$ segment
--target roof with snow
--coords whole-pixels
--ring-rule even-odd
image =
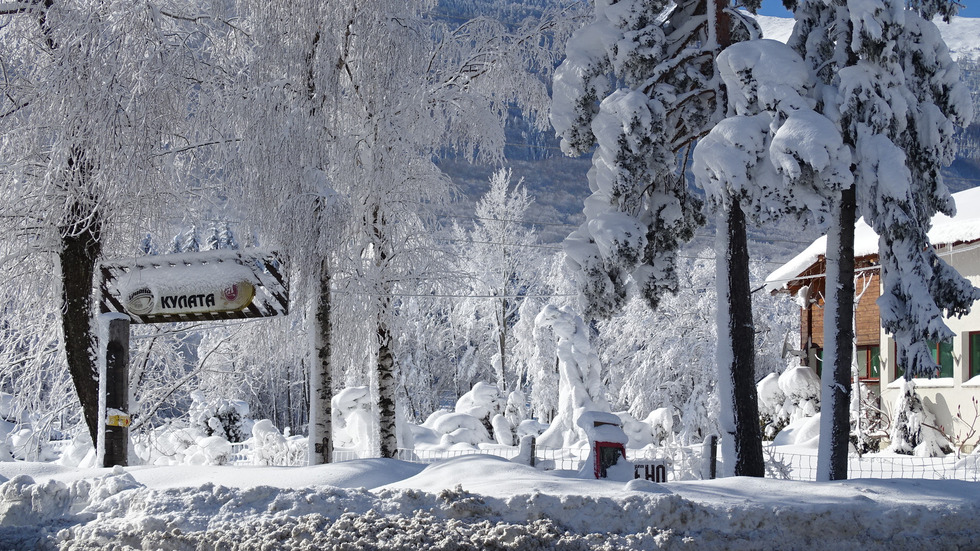
[[[930,241],[934,246],[949,245],[968,242],[980,241],[980,186],[953,194],[957,212],[956,216],[952,218],[942,214],[938,214],[932,218],[932,227],[928,234]],[[826,253],[826,235],[816,240],[802,252],[766,277],[766,288],[770,293],[789,288],[791,283],[815,264],[822,260]],[[878,254],[878,236],[862,218],[855,225],[854,256],[859,258]]]

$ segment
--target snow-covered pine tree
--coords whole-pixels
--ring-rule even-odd
[[[157,249],[152,237],[152,233],[146,233],[139,246],[139,251],[144,255],[157,255],[158,253]]]
[[[167,250],[167,254],[176,254],[182,252],[182,237],[180,233],[178,233],[172,238],[170,245]]]
[[[196,225],[192,225],[190,229],[183,235],[183,239],[181,243],[181,252],[198,252],[203,249],[199,231]]]
[[[735,457],[735,471],[762,477],[762,449],[758,423],[750,423],[758,417],[755,383],[751,298],[745,241],[745,217],[758,224],[770,223],[784,214],[802,218],[811,211],[820,219],[841,187],[850,181],[849,154],[832,122],[811,110],[816,102],[809,97],[814,86],[811,70],[793,50],[774,40],[753,40],[730,46],[719,55],[717,64],[728,95],[729,117],[717,124],[694,151],[694,172],[697,183],[705,189],[709,203],[718,214],[717,280],[719,302],[717,363],[719,371],[720,424],[725,437],[722,442],[726,457]],[[734,248],[730,240],[742,245]]]
[[[230,223],[226,221],[222,226],[218,236],[218,248],[223,249],[238,250],[240,247],[231,228]]]
[[[955,209],[939,169],[953,160],[952,135],[953,125],[966,125],[972,117],[972,105],[939,33],[930,20],[937,15],[947,18],[956,12],[956,4],[947,0],[859,2],[803,0],[793,5],[797,22],[789,43],[811,64],[825,89],[819,109],[837,119],[844,142],[855,152],[854,186],[843,189],[828,236],[827,290],[836,290],[837,297],[828,296],[825,332],[822,433],[818,479],[846,478],[848,410],[853,332],[853,226],[858,207],[878,236],[883,290],[879,303],[882,325],[896,339],[897,363],[910,375],[930,374],[935,368],[925,341],[938,342],[952,337],[941,316],[966,313],[980,293],[935,254],[926,235],[932,216],[939,211],[952,216]]]
[[[566,239],[565,247],[575,272],[587,317],[607,317],[625,305],[628,285],[634,283],[651,307],[656,307],[662,294],[677,292],[676,251],[703,222],[700,200],[688,190],[684,169],[690,146],[724,115],[712,61],[719,48],[715,37],[716,1],[690,0],[675,3],[662,0],[595,0],[593,21],[576,32],[566,45],[566,59],[555,73],[551,122],[562,139],[561,146],[567,155],[582,155],[598,145],[593,154],[593,170],[589,173],[591,196],[585,201],[586,222]],[[755,24],[732,9],[723,34],[737,40],[748,38]]]
[[[207,237],[205,243],[205,250],[216,250],[220,248],[220,241],[219,232],[217,226],[212,225],[209,229]]]

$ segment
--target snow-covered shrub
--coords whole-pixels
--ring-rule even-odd
[[[627,448],[642,448],[650,445],[659,446],[664,444],[669,439],[673,438],[674,414],[672,408],[659,408],[654,410],[643,420],[638,420],[626,411],[614,413],[621,421],[623,430],[629,438]]]
[[[771,440],[788,424],[789,420],[784,408],[786,397],[779,386],[779,375],[771,373],[757,383],[757,393],[759,404],[760,423],[764,439]]]
[[[259,465],[281,465],[285,463],[289,450],[286,439],[269,419],[264,419],[255,422],[252,428],[252,438],[248,439],[251,463]]]
[[[527,400],[523,392],[519,391],[513,391],[508,394],[504,414],[506,418],[510,423],[512,427],[518,427],[523,421],[527,419]]]
[[[519,424],[516,430],[517,439],[520,440],[526,436],[531,436],[536,437],[542,434],[549,426],[534,419],[526,419]]]
[[[860,453],[870,453],[879,451],[879,439],[885,435],[886,422],[880,409],[878,396],[862,382],[858,387],[858,392],[853,392],[850,417],[851,425],[851,431],[850,438],[851,442]]]
[[[790,421],[813,416],[820,411],[820,379],[813,370],[805,366],[790,366],[779,377],[778,382],[780,388],[786,397],[787,402],[784,407],[788,412]]]
[[[816,415],[820,410],[819,400],[820,396],[820,379],[813,370],[805,366],[789,366],[778,377],[774,374],[769,374],[757,384],[760,418],[764,437],[771,440],[785,427],[792,422]]]
[[[359,386],[347,388],[336,394],[331,401],[334,444],[335,448],[359,450],[367,454],[371,452],[373,444],[373,435],[376,431],[376,420],[373,414],[373,404],[371,399],[369,386]]]
[[[502,414],[496,414],[491,421],[494,439],[499,444],[507,446],[512,446],[516,445],[514,427],[508,419]]]
[[[455,408],[455,412],[472,416],[480,420],[488,430],[492,430],[492,418],[501,411],[501,398],[499,389],[494,385],[482,381],[476,383],[472,388],[458,399]]]
[[[430,415],[422,425],[423,428],[431,430],[440,438],[439,446],[449,446],[457,444],[466,444],[474,446],[483,443],[489,443],[493,441],[482,420],[472,415],[464,413],[451,412],[447,410],[438,410]]]
[[[891,430],[891,442],[887,451],[902,454],[913,455],[921,457],[937,457],[951,452],[951,444],[938,426],[934,414],[927,409],[916,392],[914,380],[902,379],[901,391],[895,403],[894,412],[895,419]]]
[[[819,444],[820,428],[820,415],[819,413],[811,417],[803,417],[795,420],[786,425],[773,439],[773,444],[777,446],[800,446],[813,449],[817,449]]]
[[[218,435],[212,435],[199,440],[193,445],[187,448],[184,454],[182,463],[193,465],[223,465],[227,464],[232,453],[232,447],[230,442],[226,439]]]
[[[197,443],[208,436],[201,427],[175,426],[173,423],[147,431],[148,432],[133,437],[135,453],[144,464],[155,465],[177,465],[185,463],[189,455],[193,455],[196,451]]]
[[[96,451],[91,439],[90,433],[86,430],[81,430],[71,441],[67,448],[63,450],[60,457],[55,461],[57,464],[69,467],[80,467],[95,466],[95,459]]]
[[[47,434],[35,431],[32,427],[23,427],[18,430],[13,431],[7,435],[6,442],[6,446],[10,451],[15,459],[31,461],[54,461],[58,456],[49,443]]]
[[[191,394],[192,402],[189,412],[191,425],[201,429],[207,436],[216,435],[224,438],[232,442],[243,442],[248,436],[248,422],[249,408],[246,402],[239,400],[230,400],[222,398],[208,400],[203,392],[194,390]]]

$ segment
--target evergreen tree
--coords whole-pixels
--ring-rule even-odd
[[[190,229],[184,234],[180,249],[181,252],[198,252],[201,250],[202,246],[200,235],[196,225],[192,225]]]
[[[220,236],[218,230],[216,226],[212,226],[209,230],[205,245],[207,250],[216,250],[221,248]]]
[[[689,147],[725,113],[712,61],[718,50],[716,19],[723,34],[738,40],[748,38],[755,24],[734,10],[726,13],[731,17],[718,20],[714,1],[691,0],[674,3],[662,0],[595,1],[593,21],[575,33],[566,46],[566,59],[556,71],[551,119],[567,155],[582,155],[598,145],[593,154],[593,169],[589,174],[592,195],[585,202],[586,223],[568,237],[565,244],[589,317],[608,316],[624,306],[628,285],[633,282],[651,307],[655,307],[664,293],[677,291],[676,251],[703,222],[700,200],[689,191],[684,171]]]
[[[806,59],[817,75],[820,102],[816,108],[837,122],[844,144],[854,152],[853,185],[842,189],[840,199],[835,205],[828,240],[827,298],[822,403],[821,445],[818,464],[818,479],[846,479],[853,331],[853,229],[858,208],[878,235],[883,290],[879,303],[883,328],[896,338],[896,363],[910,375],[930,374],[935,368],[925,341],[944,341],[952,337],[941,316],[965,314],[980,293],[935,254],[926,235],[934,213],[954,214],[955,209],[939,169],[953,160],[953,126],[968,124],[973,114],[968,93],[958,81],[958,72],[931,18],[939,14],[947,19],[955,13],[956,4],[945,0],[860,2],[804,0],[792,4],[797,22],[789,43]]]
[[[790,214],[800,217],[811,212],[826,215],[830,203],[843,184],[850,182],[849,157],[832,122],[812,111],[815,101],[809,98],[813,81],[812,73],[801,58],[787,46],[771,40],[756,40],[733,45],[720,54],[717,63],[728,94],[729,117],[716,125],[698,145],[694,154],[696,181],[705,189],[709,202],[718,213],[717,280],[719,303],[718,330],[718,358],[722,432],[737,435],[731,440],[723,439],[723,449],[733,444],[737,469],[761,468],[761,437],[758,424],[749,421],[758,418],[756,391],[747,387],[755,384],[752,343],[754,338],[746,251],[731,247],[732,241],[745,244],[745,217],[759,224],[771,223],[781,215]]]

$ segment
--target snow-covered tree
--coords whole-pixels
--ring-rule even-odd
[[[825,332],[822,432],[818,479],[845,478],[852,346],[853,272],[853,227],[858,208],[878,235],[883,289],[879,304],[883,328],[896,338],[896,361],[910,376],[929,374],[935,365],[927,350],[927,340],[942,341],[952,336],[942,317],[966,313],[980,293],[935,254],[926,236],[932,216],[939,211],[951,216],[956,211],[939,169],[953,160],[953,125],[967,125],[973,114],[968,92],[958,81],[958,71],[931,19],[937,15],[947,18],[956,12],[956,2],[936,0],[908,3],[892,0],[861,2],[803,0],[794,4],[796,24],[789,42],[811,65],[821,86],[819,110],[835,120],[845,145],[854,152],[853,186],[843,188],[828,236],[828,289],[836,291],[836,296],[828,296]]]
[[[128,221],[145,219],[163,211],[162,195],[180,180],[169,170],[179,166],[180,151],[188,135],[187,100],[196,81],[203,80],[198,49],[213,22],[208,6],[175,1],[153,6],[122,2],[29,2],[0,5],[0,61],[5,78],[0,83],[0,153],[5,181],[2,217],[26,236],[22,253],[49,255],[50,264],[42,273],[58,273],[61,294],[60,317],[66,350],[66,359],[89,431],[96,435],[98,402],[93,334],[93,276],[96,263],[118,238],[142,234],[123,230]]]
[[[462,242],[458,267],[461,276],[466,278],[468,292],[472,297],[454,303],[454,315],[460,328],[465,327],[471,341],[475,342],[478,355],[476,361],[492,367],[491,373],[500,389],[509,391],[518,388],[517,367],[511,359],[511,353],[515,343],[513,329],[525,300],[524,295],[537,293],[539,287],[536,274],[536,239],[534,229],[527,226],[525,219],[532,200],[521,182],[511,184],[511,171],[502,169],[494,173],[490,181],[490,188],[477,205],[474,226],[468,231],[457,228],[456,239]]]
[[[583,414],[596,411],[609,412],[609,406],[603,392],[599,359],[591,344],[588,326],[581,317],[568,308],[558,308],[549,304],[537,317],[536,324],[543,328],[550,328],[557,343],[557,363],[559,374],[558,401],[556,415],[549,427],[537,440],[540,445],[555,448],[570,447],[588,440],[588,435],[578,421]]]
[[[832,122],[812,110],[816,103],[810,96],[814,87],[812,72],[801,57],[784,44],[769,40],[753,40],[730,46],[718,56],[717,64],[728,94],[728,118],[716,125],[695,150],[695,176],[718,215],[717,276],[719,303],[718,326],[718,357],[722,431],[735,437],[722,440],[727,457],[736,457],[735,472],[741,468],[762,476],[763,463],[759,425],[748,421],[758,418],[750,292],[745,231],[745,216],[758,224],[770,223],[782,215],[804,216],[811,212],[819,219],[825,216],[837,192],[851,181],[849,154]]]
[[[319,285],[320,317],[325,320],[332,289],[342,285],[348,296],[369,306],[359,325],[349,327],[359,338],[372,340],[374,367],[369,378],[378,399],[381,454],[392,457],[397,446],[395,432],[397,375],[393,351],[398,338],[392,321],[399,303],[394,295],[414,292],[431,264],[424,220],[430,208],[449,198],[450,183],[433,162],[434,155],[447,148],[468,155],[499,156],[503,146],[503,121],[511,104],[535,114],[547,105],[547,91],[536,72],[548,73],[555,60],[542,37],[545,30],[554,31],[554,19],[533,19],[513,28],[486,17],[460,23],[430,18],[431,1],[376,0],[369,2],[293,3],[241,2],[242,13],[256,25],[246,50],[258,60],[246,73],[245,92],[232,94],[228,99],[244,98],[227,134],[250,137],[235,144],[235,156],[248,161],[243,163],[245,196],[256,206],[267,207],[275,201],[253,200],[252,193],[278,194],[280,206],[269,220],[300,221],[316,231],[292,232],[284,240],[297,261],[323,261],[302,270],[311,286]],[[326,187],[346,206],[334,216],[310,217],[308,197],[323,196]],[[345,352],[351,366],[366,365],[359,348]],[[304,240],[309,235],[321,236],[314,247]],[[285,189],[268,185],[272,181],[284,182]],[[328,231],[325,220],[339,222]],[[373,320],[373,330],[364,326],[364,320]],[[274,223],[267,227],[280,234],[280,227]],[[319,334],[326,338],[329,332],[325,324]],[[327,362],[326,346],[318,346]],[[292,171],[283,179],[281,169]]]
[[[566,59],[555,73],[551,122],[562,139],[561,146],[567,155],[580,155],[593,150],[593,170],[589,173],[591,196],[585,201],[586,222],[565,240],[569,261],[573,265],[588,317],[609,316],[625,304],[628,286],[633,283],[653,308],[664,294],[677,291],[676,251],[703,222],[700,199],[689,191],[684,171],[689,147],[725,113],[712,61],[719,48],[716,31],[736,39],[747,39],[754,24],[735,11],[723,11],[728,17],[719,17],[725,4],[700,0],[673,2],[657,0],[595,1],[593,21],[575,33],[566,46]]]

